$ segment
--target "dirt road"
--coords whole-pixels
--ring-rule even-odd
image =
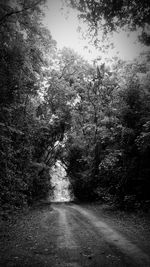
[[[25,216],[16,223],[8,233],[5,228],[0,235],[3,237],[0,244],[1,254],[0,266],[11,266],[17,267],[26,266],[73,267],[104,267],[115,266],[119,267],[132,266],[136,266],[146,267],[150,266],[150,254],[139,245],[140,243],[134,241],[128,236],[115,227],[115,223],[109,217],[107,221],[102,213],[96,211],[92,206],[69,204],[53,204],[52,209],[48,206],[36,207]]]

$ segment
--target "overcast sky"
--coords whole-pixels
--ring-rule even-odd
[[[101,53],[103,52],[98,51],[92,46],[88,45],[88,40],[84,40],[81,34],[77,30],[79,26],[81,27],[83,32],[86,32],[86,25],[80,22],[77,16],[77,11],[70,9],[68,10],[66,6],[61,11],[62,5],[61,0],[47,0],[48,9],[46,9],[46,16],[44,22],[49,29],[53,37],[57,42],[58,49],[65,46],[73,49],[87,60],[91,60],[99,56],[102,56],[102,58],[109,57],[113,57],[111,56],[117,55],[123,59],[127,60],[131,60],[139,55],[139,53],[144,51],[144,47],[140,44],[135,42],[136,38],[136,34],[132,33],[129,37],[123,31],[119,34],[115,34],[112,40],[113,41],[116,49],[109,49],[107,55]],[[88,47],[85,49],[84,47]]]

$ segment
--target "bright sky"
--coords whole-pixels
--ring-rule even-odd
[[[98,51],[92,46],[88,44],[88,40],[83,39],[81,33],[78,32],[78,27],[81,27],[83,32],[86,32],[86,25],[80,22],[77,16],[77,12],[76,10],[68,9],[64,6],[62,11],[62,0],[47,0],[48,9],[46,9],[46,16],[44,21],[51,33],[53,37],[57,42],[57,46],[61,49],[65,46],[73,49],[79,54],[89,61],[101,56],[103,59],[106,57],[110,58],[116,55],[125,60],[131,60],[137,57],[137,56],[146,49],[140,44],[135,42],[136,38],[136,34],[134,33],[128,37],[123,31],[119,34],[114,34],[113,40],[115,48],[112,50],[111,48],[107,53],[107,55],[102,53],[103,52]],[[85,49],[84,47],[88,47]]]

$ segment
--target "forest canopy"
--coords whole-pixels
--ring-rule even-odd
[[[44,1],[28,1],[18,0],[13,3],[7,0],[0,2],[0,40],[1,44],[0,53],[1,68],[0,73],[0,87],[1,91],[0,106],[0,171],[1,175],[0,186],[0,203],[3,210],[12,209],[18,209],[26,205],[30,205],[35,199],[47,196],[51,189],[49,169],[60,159],[66,168],[75,197],[82,201],[101,199],[112,197],[123,207],[130,203],[138,205],[149,200],[150,192],[150,106],[150,58],[148,53],[142,53],[138,59],[128,62],[115,58],[110,62],[95,64],[91,64],[69,48],[58,49],[56,42],[49,31],[42,23]],[[105,19],[103,30],[113,30],[117,27],[130,26],[132,30],[137,27],[144,27],[148,23],[149,9],[148,2],[137,1],[137,6],[132,1],[111,1],[111,6],[109,1],[85,1],[70,1],[73,7],[77,8],[90,23],[95,26],[101,20]],[[136,11],[136,16],[131,17]]]
[[[136,1],[128,0],[130,1],[116,0],[111,1],[107,0],[78,0],[80,1],[74,0],[68,0],[68,2],[71,6],[79,11],[79,17],[89,23],[89,27],[96,30],[100,28],[103,31],[104,35],[110,32],[118,30],[122,28],[134,31],[137,30],[139,31],[139,38],[144,44],[149,45],[150,43],[150,5],[148,0],[140,0]]]

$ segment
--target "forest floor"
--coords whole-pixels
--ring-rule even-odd
[[[83,204],[77,205],[73,203],[61,203],[49,205],[48,203],[42,204],[42,203],[33,206],[30,210],[23,214],[14,222],[1,222],[0,227],[0,252],[1,250],[0,266],[3,267],[39,266],[44,267],[104,267],[115,266],[119,267],[132,266],[136,266],[146,267],[150,266],[150,214],[141,212],[137,213],[122,212],[108,205],[101,204]]]

